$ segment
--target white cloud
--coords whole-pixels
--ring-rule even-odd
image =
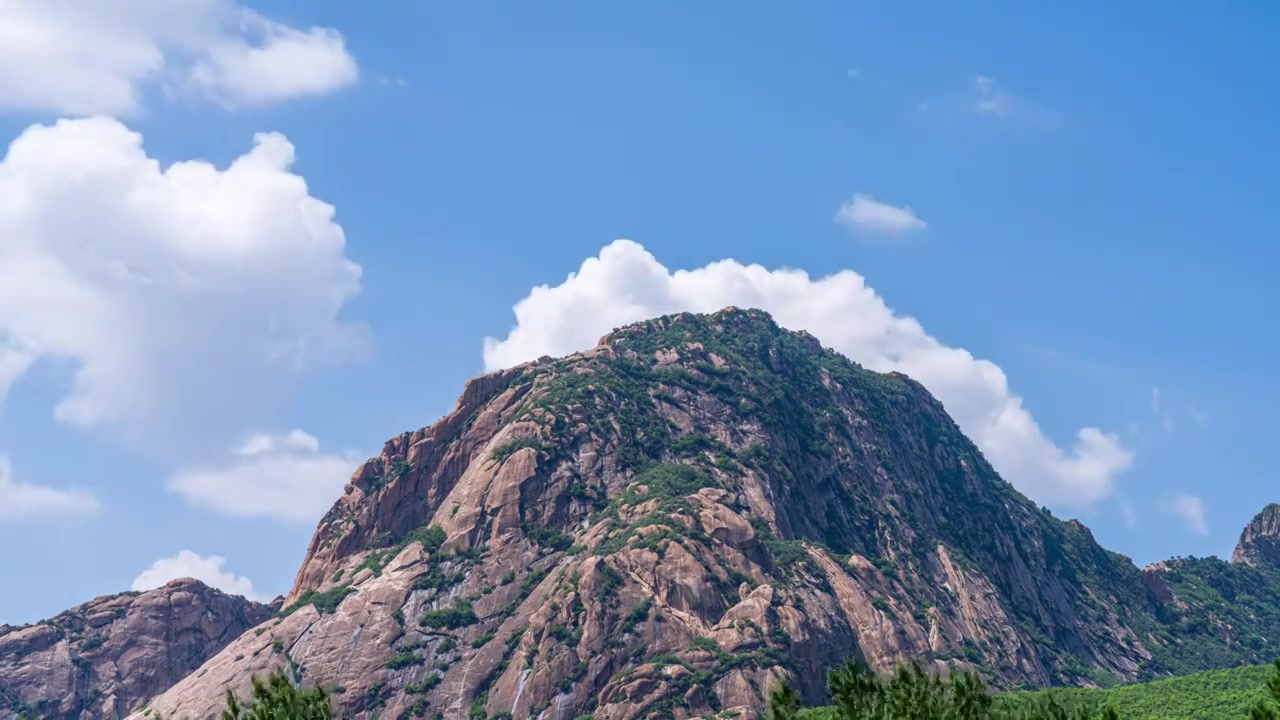
[[[1136,510],[1130,502],[1126,499],[1122,499],[1120,503],[1120,507],[1122,515],[1122,519],[1125,527],[1131,529],[1137,527],[1139,520]]]
[[[282,436],[255,434],[234,450],[230,459],[217,466],[179,469],[169,480],[169,489],[196,505],[228,515],[240,517],[265,517],[308,523],[317,521],[339,497],[359,462],[354,453],[341,456],[322,454],[317,439],[299,429]]]
[[[878,201],[867,195],[858,193],[851,200],[841,205],[836,214],[836,221],[847,226],[889,235],[900,235],[926,229],[928,224],[915,214],[912,208],[905,206],[899,207]]]
[[[0,108],[83,115],[137,112],[148,89],[158,89],[173,95],[194,94],[229,106],[256,105],[330,92],[356,82],[358,69],[339,32],[324,28],[295,28],[267,18],[231,0],[4,0],[0,2]]]
[[[1013,121],[1049,128],[1059,125],[1062,119],[1058,113],[1038,106],[1014,95],[1006,90],[993,79],[987,76],[979,75],[974,78],[971,91],[965,103],[970,110],[988,118]]]
[[[10,344],[10,340],[0,335],[0,405],[2,405],[12,384],[28,370],[36,359],[29,351]]]
[[[1162,389],[1158,386],[1153,386],[1151,390],[1151,406],[1152,412],[1158,416],[1161,422],[1161,426],[1166,434],[1172,434],[1176,430],[1172,414],[1164,408]]]
[[[725,259],[692,271],[669,271],[639,244],[623,239],[610,244],[557,287],[537,286],[514,307],[517,322],[505,339],[485,338],[484,359],[487,369],[507,367],[545,355],[559,355],[590,348],[600,336],[621,325],[677,311],[711,312],[730,305],[765,309],[784,327],[811,332],[823,342],[872,370],[901,371],[921,382],[944,403],[950,414],[1004,476],[1034,500],[1084,507],[1110,495],[1115,476],[1131,464],[1133,455],[1116,436],[1091,427],[1079,429],[1073,447],[1064,450],[1045,437],[1020,398],[1011,392],[1004,371],[989,361],[977,359],[964,349],[948,347],[926,333],[917,320],[895,314],[857,272],[845,271],[818,280],[799,270],[772,270]]]
[[[223,169],[202,161],[179,162],[164,169],[144,152],[142,138],[113,119],[91,118],[28,128],[12,143],[0,166],[0,396],[36,359],[68,361],[73,373],[68,394],[55,408],[56,417],[67,423],[119,432],[152,450],[189,457],[193,451],[226,445],[282,405],[300,372],[319,362],[342,358],[364,346],[363,332],[338,320],[340,310],[359,290],[361,269],[345,257],[345,239],[331,206],[310,196],[305,179],[290,172],[295,148],[280,134],[258,134],[252,149]]]
[[[78,489],[58,489],[19,482],[14,477],[10,459],[0,454],[0,522],[35,518],[78,516],[94,513],[98,510],[98,503],[95,497],[86,491]]]
[[[1206,521],[1205,512],[1202,500],[1198,497],[1180,492],[1175,492],[1167,494],[1160,498],[1158,508],[1161,513],[1181,520],[1191,532],[1200,535],[1209,535],[1210,531]]]
[[[225,558],[218,556],[204,557],[190,550],[183,549],[175,556],[157,560],[147,569],[137,576],[132,583],[132,591],[144,592],[161,587],[173,580],[185,578],[192,578],[229,594],[242,596],[252,600],[264,602],[268,600],[255,592],[252,581],[248,577],[236,575],[232,572],[224,569]]]
[[[1012,112],[1015,106],[1015,101],[1012,95],[1003,90],[992,78],[980,75],[974,78],[974,89],[975,93],[974,108],[980,113],[1000,117],[1006,117]]]

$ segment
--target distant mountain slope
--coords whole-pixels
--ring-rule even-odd
[[[356,472],[344,495],[320,523],[281,617],[243,636],[152,704],[166,716],[208,717],[227,686],[244,691],[252,673],[287,667],[306,682],[336,687],[339,710],[351,717],[534,717],[569,720],[591,712],[597,720],[700,714],[755,716],[771,686],[790,676],[810,703],[823,699],[825,668],[854,654],[885,670],[904,660],[968,664],[1002,688],[1113,683],[1268,659],[1280,651],[1280,575],[1268,562],[1234,565],[1215,560],[1176,560],[1140,571],[1127,558],[1101,548],[1082,524],[1057,520],[1002,480],[924,387],[904,375],[869,372],[803,334],[782,330],[762,311],[729,309],[710,315],[677,314],[610,333],[594,350],[486,375],[468,383],[454,411],[429,428],[398,436]]]
[[[271,617],[274,608],[214,590],[196,580],[176,580],[154,591],[101,597],[35,625],[19,627],[0,626],[0,719],[29,718],[72,720],[124,717],[141,703],[170,687],[251,627]]]

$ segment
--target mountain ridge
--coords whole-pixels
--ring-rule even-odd
[[[347,688],[337,703],[347,713],[511,713],[516,717],[560,717],[635,718],[650,713],[756,712],[769,686],[790,676],[807,698],[820,698],[825,667],[856,654],[882,670],[904,660],[970,665],[1004,688],[1128,681],[1253,658],[1236,624],[1214,619],[1221,599],[1207,598],[1200,564],[1177,562],[1147,572],[1100,546],[1082,523],[1058,520],[1003,481],[924,387],[904,375],[871,373],[804,334],[782,330],[762,311],[731,308],[711,315],[678,314],[620,328],[585,353],[538,361],[476,378],[467,384],[455,410],[430,427],[391,439],[380,456],[364,464],[318,528],[288,599],[290,614],[271,627],[286,649],[277,665],[307,667],[307,678]],[[252,667],[230,664],[208,682],[183,681],[156,704],[173,709],[200,707],[203,687],[274,667],[269,656]],[[324,656],[361,657],[365,670],[337,667]],[[1248,576],[1271,587],[1272,575]],[[349,643],[352,632],[372,640]]]
[[[1266,567],[1280,567],[1280,504],[1271,503],[1261,510],[1242,531],[1238,542],[1233,551],[1231,562]]]
[[[803,333],[783,330],[763,311],[729,308],[709,315],[681,313],[634,324],[607,334],[595,348],[563,358],[546,358],[468,381],[454,410],[429,427],[397,436],[358,470],[317,528],[281,613],[239,638],[151,703],[162,715],[203,717],[216,710],[225,687],[245,691],[250,675],[283,668],[306,682],[335,687],[338,710],[350,717],[534,717],[569,720],[591,712],[598,720],[706,714],[757,717],[769,688],[789,678],[809,702],[821,701],[826,667],[856,655],[882,671],[902,661],[973,667],[1002,688],[1109,684],[1268,659],[1279,651],[1280,611],[1266,599],[1280,590],[1275,569],[1209,559],[1170,561],[1144,569],[1098,545],[1082,522],[1058,520],[1003,480],[921,384],[903,375],[870,372]]]
[[[0,718],[33,717],[63,719],[124,717],[141,703],[169,688],[250,628],[269,618],[277,608],[223,593],[191,578],[182,578],[147,592],[130,592],[101,596],[38,623],[20,626],[0,626]]]

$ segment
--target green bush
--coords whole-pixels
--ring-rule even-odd
[[[244,704],[228,689],[226,696],[226,707],[221,716],[222,720],[264,720],[269,718],[284,720],[332,720],[333,712],[328,694],[321,688],[303,690],[295,685],[281,672],[276,672],[265,683],[256,676],[252,679],[252,690],[248,703]]]
[[[433,673],[410,685],[405,688],[406,694],[424,694],[429,692],[441,683],[441,674],[433,672]]]
[[[306,605],[313,605],[321,615],[334,613],[345,597],[355,591],[348,585],[342,585],[323,592],[317,592],[313,590],[309,590],[300,597],[297,601],[280,612],[280,617],[286,617]]]
[[[386,668],[393,670],[422,665],[426,660],[412,652],[401,652],[389,659],[386,663]]]
[[[526,528],[526,536],[536,545],[556,551],[564,551],[573,545],[573,537],[555,528],[541,527]]]
[[[420,542],[424,550],[429,553],[434,553],[442,547],[447,538],[445,531],[440,527],[436,525],[432,525],[428,527],[420,527],[410,532],[405,539],[405,544],[415,542]]]
[[[454,607],[427,611],[419,619],[419,625],[430,627],[455,629],[475,624],[478,620],[470,602],[464,599],[455,600]]]
[[[767,720],[993,720],[1094,720],[1116,720],[1116,713],[1109,708],[1100,712],[1096,708],[1083,705],[1068,707],[1051,698],[1042,698],[1015,706],[996,704],[978,674],[954,669],[946,679],[926,673],[915,665],[902,665],[892,677],[880,677],[861,662],[851,662],[829,673],[828,686],[832,700],[831,707],[802,710],[797,692],[785,685],[772,691],[766,714]]]

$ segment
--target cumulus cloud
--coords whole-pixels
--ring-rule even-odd
[[[317,521],[337,499],[359,462],[354,454],[337,455],[323,454],[315,437],[301,430],[295,430],[287,434],[278,436],[258,434],[247,439],[234,450],[228,460],[217,466],[185,468],[178,471],[169,479],[169,489],[195,505],[235,517],[262,517],[309,523]]]
[[[1158,504],[1159,511],[1163,514],[1181,520],[1190,532],[1200,535],[1210,535],[1210,530],[1206,521],[1204,506],[1201,498],[1181,492],[1172,492],[1161,497]]]
[[[362,329],[338,320],[340,309],[359,291],[361,268],[345,257],[345,236],[334,220],[334,208],[310,195],[304,178],[290,172],[295,149],[282,134],[259,134],[250,150],[222,169],[204,161],[179,162],[164,168],[145,153],[141,137],[113,119],[90,118],[29,127],[11,145],[0,166],[0,395],[38,360],[54,360],[71,369],[69,393],[55,407],[56,418],[81,427],[107,427],[154,449],[187,456],[205,447],[223,448],[281,405],[301,370],[345,357],[365,346]]]
[[[928,224],[909,207],[905,206],[900,207],[878,201],[867,195],[859,193],[839,208],[836,214],[836,221],[851,228],[889,235],[901,235],[926,229]]]
[[[157,560],[133,580],[132,591],[144,592],[161,587],[173,580],[184,578],[193,578],[226,593],[264,602],[268,600],[255,592],[252,581],[248,577],[238,576],[224,568],[226,560],[220,556],[204,557],[190,550],[183,549],[175,556]]]
[[[8,457],[0,455],[0,522],[37,518],[80,516],[98,511],[98,503],[95,497],[86,491],[78,489],[59,489],[20,482],[14,478],[11,462]]]
[[[0,3],[0,108],[81,115],[130,113],[138,110],[148,89],[158,89],[172,96],[192,95],[230,106],[257,105],[330,92],[356,82],[358,69],[339,32],[325,28],[295,28],[265,17],[233,0],[6,0]]]
[[[1080,428],[1071,447],[1063,448],[1046,438],[1018,395],[1013,394],[1003,371],[990,361],[978,359],[962,348],[948,347],[929,335],[916,319],[897,315],[858,274],[848,270],[816,280],[800,270],[773,270],[725,259],[694,270],[669,271],[638,243],[620,239],[609,245],[558,286],[538,286],[514,306],[516,324],[504,339],[485,338],[484,363],[489,370],[512,366],[545,355],[559,355],[590,348],[601,335],[621,325],[677,311],[710,312],[730,305],[765,309],[785,328],[810,331],[828,346],[873,370],[903,372],[925,384],[1004,477],[1036,501],[1084,507],[1110,495],[1116,475],[1131,465],[1133,455],[1114,435],[1092,427]]]

